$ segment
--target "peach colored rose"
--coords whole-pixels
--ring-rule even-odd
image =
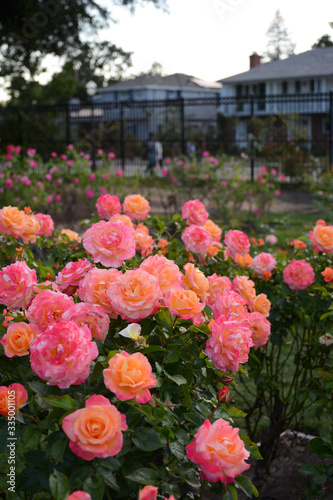
[[[222,245],[221,243],[217,241],[213,241],[211,245],[208,246],[207,251],[207,256],[212,258],[213,257],[214,257],[220,252],[224,250]]]
[[[332,282],[333,280],[333,269],[329,267],[324,268],[326,269],[320,274],[324,277],[324,281],[327,282]]]
[[[78,262],[68,262],[61,272],[60,271],[56,277],[55,281],[58,287],[59,291],[68,295],[72,295],[76,292],[79,285],[82,280],[89,270],[92,268],[92,264],[86,259],[78,259]]]
[[[127,271],[122,275],[118,277],[116,281],[111,284],[108,291],[108,296],[112,306],[116,313],[120,314],[121,318],[133,322],[135,322],[148,316],[154,314],[158,311],[158,301],[163,296],[157,279],[153,276],[140,268]]]
[[[158,488],[154,486],[150,485],[146,485],[143,489],[139,491],[138,498],[137,500],[157,500],[158,490]]]
[[[17,413],[22,406],[24,406],[28,398],[27,390],[19,383],[15,383],[8,386],[9,387],[3,386],[0,387],[0,414],[7,417],[11,417]]]
[[[58,240],[65,241],[65,242],[67,241],[66,237],[71,241],[76,241],[79,243],[81,242],[81,238],[78,233],[69,229],[65,229],[61,230]],[[62,235],[66,236],[64,237],[66,238],[62,238]]]
[[[203,226],[206,222],[208,218],[208,213],[207,213],[203,204],[200,200],[196,199],[195,200],[191,200],[185,203],[182,208],[182,218],[187,220],[187,223],[199,226]]]
[[[262,293],[258,295],[249,303],[249,307],[251,312],[258,312],[262,314],[264,315],[262,316],[268,317],[270,312],[271,304],[271,303],[267,297],[267,295]]]
[[[116,319],[118,315],[114,310],[109,298],[108,291],[109,287],[122,273],[115,269],[100,269],[93,267],[95,268],[90,269],[84,278],[80,283],[78,293],[79,298],[83,301],[90,304],[97,304],[107,313],[110,318]]]
[[[0,342],[3,346],[5,351],[5,355],[10,358],[14,356],[22,356],[29,355],[29,347],[31,343],[36,337],[40,330],[35,325],[31,325],[23,322],[18,322],[9,325],[7,332],[2,338]]]
[[[81,490],[77,490],[70,495],[68,497],[66,500],[91,500],[91,495],[88,493]]]
[[[307,247],[307,245],[302,241],[297,239],[293,239],[289,244],[289,245],[294,247],[296,250],[300,250]]]
[[[126,416],[120,413],[115,406],[111,405],[108,399],[103,396],[95,394],[86,400],[85,407],[74,412],[64,418],[62,424],[63,430],[70,440],[69,446],[73,453],[85,460],[91,460],[95,458],[104,458],[115,455],[121,451],[123,444],[123,438],[122,431],[127,431]]]
[[[35,243],[38,233],[40,229],[40,225],[37,219],[32,215],[26,215],[25,224],[20,236],[25,244],[34,243]]]
[[[279,242],[278,241],[277,237],[273,234],[270,234],[265,237],[265,241],[271,245],[275,245]]]
[[[134,226],[131,220],[127,215],[121,214],[116,214],[111,217],[110,221],[115,222],[121,222],[130,227],[134,230]]]
[[[256,294],[255,288],[255,283],[246,276],[240,276],[236,275],[232,283],[232,289],[238,293],[240,295],[246,300],[249,302],[255,298]]]
[[[192,290],[185,290],[179,286],[171,289],[169,293],[165,299],[165,304],[169,309],[170,313],[179,316],[183,319],[190,319],[195,323],[193,324],[199,325],[202,317],[201,313],[204,307],[204,304],[200,302],[199,298],[196,293]]]
[[[262,275],[265,271],[269,271],[271,272],[276,266],[277,262],[275,258],[270,254],[265,252],[261,252],[260,254],[256,255],[253,259],[251,266],[251,269],[258,275]]]
[[[168,241],[165,239],[161,238],[157,244],[157,246],[158,248],[163,250],[164,248],[165,250],[168,245]]]
[[[283,277],[285,282],[291,289],[296,290],[304,290],[306,289],[315,282],[315,274],[313,269],[311,265],[304,260],[298,260],[292,259],[291,263],[283,270]]]
[[[237,253],[243,255],[249,252],[250,244],[248,238],[246,234],[238,230],[229,230],[227,234],[225,235],[224,242],[226,246],[226,255],[234,258]]]
[[[224,290],[231,290],[231,282],[229,278],[224,276],[218,275],[215,273],[207,277],[209,283],[209,287],[207,301],[207,305],[212,306],[215,302],[217,297],[217,293],[222,294]]]
[[[148,214],[150,210],[150,206],[148,201],[144,197],[139,194],[132,194],[125,198],[122,206],[124,214],[128,216],[132,221],[134,220],[141,221],[146,219]]]
[[[141,223],[138,223],[135,227],[135,231],[137,230],[141,230],[147,234],[148,235],[149,235],[149,231],[148,227]]]
[[[116,395],[118,399],[123,401],[132,399],[141,404],[147,403],[151,398],[151,394],[149,390],[157,384],[156,376],[152,372],[152,368],[147,358],[142,354],[138,352],[131,355],[124,350],[114,356],[109,361],[109,367],[104,369],[103,373],[105,386]]]
[[[322,252],[326,254],[333,252],[333,225],[327,225],[317,224],[314,228],[309,234],[309,238],[313,245],[313,249],[317,252]]]
[[[21,237],[24,227],[26,223],[26,214],[22,211],[20,211],[17,207],[7,206],[0,209],[0,232],[17,238]]]
[[[220,316],[224,316],[228,319],[237,319],[246,316],[248,312],[245,306],[248,301],[238,293],[234,291],[230,290],[223,290],[222,295],[218,293],[214,304],[211,305],[212,309],[215,319]]]
[[[153,252],[153,247],[154,241],[152,237],[144,230],[140,228],[136,228],[134,232],[134,237],[136,252],[140,254],[144,257],[146,257]]]
[[[100,263],[106,267],[120,267],[124,261],[132,258],[135,254],[135,250],[134,231],[128,226],[120,222],[105,221],[101,221],[94,224],[83,234],[83,245],[86,251],[91,254],[95,263]]]
[[[207,230],[200,226],[194,225],[189,225],[185,230],[181,237],[187,251],[199,254],[206,254],[208,248],[212,243],[213,240],[211,234]]]
[[[209,288],[209,282],[204,273],[197,268],[191,263],[188,263],[184,266],[185,274],[183,277],[183,286],[185,289],[192,290],[197,294],[201,301],[201,302],[205,302]]]
[[[45,289],[35,296],[30,306],[26,312],[26,316],[29,322],[35,324],[42,331],[54,323],[62,321],[62,316],[66,310],[74,305],[74,299],[60,292],[55,292],[49,289]]]
[[[211,234],[214,241],[214,242],[218,242],[221,240],[222,236],[222,231],[212,220],[208,219],[207,220],[203,227]]]
[[[214,482],[220,481],[225,485],[233,483],[235,478],[250,468],[250,464],[245,464],[245,460],[249,458],[250,453],[246,450],[243,441],[239,438],[239,428],[233,428],[227,421],[220,419],[212,423],[206,419],[195,435],[193,441],[185,447],[188,459],[197,464],[199,468],[202,479]]]
[[[43,236],[50,237],[52,234],[54,230],[54,223],[52,217],[49,215],[40,213],[36,213],[38,214],[35,214],[35,217],[39,223],[40,227],[40,228],[37,233],[37,236]]]
[[[253,312],[248,315],[248,319],[250,327],[252,334],[252,339],[254,347],[258,347],[267,343],[271,330],[271,324],[261,313],[257,312]]]
[[[96,343],[92,341],[91,333],[86,325],[81,327],[74,321],[54,323],[41,334],[37,336],[30,346],[30,358],[31,368],[41,379],[45,380],[51,385],[56,385],[62,389],[81,384],[88,378],[92,361],[98,357],[98,351]]]
[[[173,260],[170,260],[163,256],[155,255],[147,258],[140,264],[139,268],[147,272],[153,276],[158,280],[160,288],[164,296],[165,296],[169,293],[170,289],[180,284],[183,276],[178,266],[174,262]]]
[[[216,369],[224,372],[228,370],[234,371],[238,371],[240,364],[247,362],[250,349],[253,345],[248,320],[228,318],[224,316],[219,316],[211,326],[211,337],[207,340],[205,352],[212,361],[213,365]]]
[[[243,255],[239,254],[236,254],[234,257],[235,262],[242,267],[246,268],[251,266],[253,259],[250,255],[250,254],[247,253]]]
[[[29,306],[33,298],[33,287],[37,282],[37,278],[35,270],[31,270],[23,260],[2,268],[0,272],[0,303],[4,305],[11,310],[20,308],[25,309]]]
[[[109,220],[113,215],[121,213],[121,205],[120,201],[118,197],[110,194],[101,195],[97,200],[96,207],[98,215],[101,219]]]
[[[98,305],[81,302],[73,305],[73,306],[66,310],[62,317],[62,321],[68,322],[69,321],[75,321],[80,326],[86,325],[89,329],[93,338],[97,339],[104,343],[106,337],[109,329],[110,319],[106,312]]]

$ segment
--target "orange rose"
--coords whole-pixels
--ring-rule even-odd
[[[7,206],[0,209],[0,232],[5,234],[14,236],[14,237],[18,238],[20,237],[26,223],[26,216],[24,212],[19,210],[17,207]]]
[[[15,383],[8,386],[9,387],[3,386],[0,387],[0,414],[9,417],[13,417],[26,402],[28,398],[27,390],[19,383]]]
[[[19,356],[29,355],[29,347],[31,343],[36,337],[39,331],[36,325],[31,325],[23,322],[13,323],[14,324],[9,325],[7,332],[2,338],[0,342],[3,346],[5,351],[5,355],[10,358],[16,355]]]
[[[168,307],[171,314],[175,314],[180,317],[184,319],[191,319],[196,325],[200,325],[201,316],[201,312],[205,306],[200,302],[199,298],[195,292],[191,290],[185,290],[180,287],[174,287],[170,292],[166,298],[165,301],[166,306]]]
[[[313,245],[313,249],[317,252],[322,252],[326,254],[333,252],[333,226],[317,224],[314,228],[309,234],[309,238]]]
[[[185,289],[192,290],[197,294],[203,303],[206,299],[209,288],[209,282],[204,273],[197,268],[191,263],[187,263],[184,267],[185,272],[185,276],[183,276],[183,285]]]
[[[133,194],[126,197],[123,203],[123,212],[132,220],[136,220],[140,221],[145,220],[150,210],[150,206],[148,201],[144,197],[139,194]]]
[[[259,294],[255,299],[250,302],[250,308],[251,312],[259,312],[265,316],[266,317],[268,317],[270,312],[271,303],[268,298],[266,294]]]
[[[212,235],[214,241],[220,241],[222,236],[222,231],[212,220],[208,219],[207,220],[203,227]]]
[[[62,231],[61,229],[60,235],[64,235],[68,237],[71,240],[69,241],[74,241],[81,242],[81,239],[78,233],[69,229],[63,229]],[[57,239],[59,240],[59,239],[64,241],[65,239],[60,236],[61,237]]]
[[[239,254],[236,254],[234,258],[235,262],[241,266],[246,268],[251,266],[253,261],[253,258],[247,253],[243,255]]]
[[[24,243],[34,243],[36,240],[37,234],[40,229],[40,225],[37,219],[33,216],[26,215],[25,220],[25,224],[20,236],[23,239]]]
[[[250,302],[250,301],[254,299],[256,295],[256,292],[254,287],[255,285],[253,281],[251,280],[246,276],[240,276],[236,275],[233,281],[232,285],[232,289],[242,296],[245,299]]]
[[[297,239],[293,239],[289,244],[289,245],[294,247],[297,250],[301,250],[302,248],[306,248],[307,245],[302,241]]]
[[[109,219],[113,222],[122,222],[133,229],[135,229],[131,220],[127,215],[123,214],[115,214]]]
[[[329,267],[326,267],[324,271],[321,273],[324,278],[324,281],[327,282],[332,282],[333,280],[333,269]]]

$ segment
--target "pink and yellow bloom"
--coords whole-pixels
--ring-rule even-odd
[[[120,201],[118,197],[110,194],[106,194],[100,196],[97,200],[96,205],[97,213],[101,219],[109,220],[113,215],[121,213],[121,205]]]
[[[202,254],[206,254],[208,247],[212,244],[213,240],[212,236],[204,227],[196,225],[189,225],[185,230],[181,237],[187,251],[195,253],[200,255]]]
[[[3,386],[0,387],[0,414],[8,417],[13,415],[17,413],[21,407],[25,405],[28,399],[28,395],[26,390],[20,383],[15,383],[8,386],[9,387]]]
[[[183,276],[178,266],[174,262],[173,260],[170,260],[163,256],[155,255],[147,258],[140,264],[139,268],[147,272],[156,278],[157,278],[160,288],[164,296],[166,296],[172,288],[180,284]]]
[[[315,282],[315,274],[311,264],[307,263],[304,259],[298,260],[292,259],[291,263],[283,270],[283,277],[286,284],[293,290],[304,290],[306,289]]]
[[[150,206],[148,201],[144,197],[139,194],[132,194],[125,198],[122,206],[124,214],[128,216],[132,221],[134,220],[141,221],[146,219],[148,214],[150,211]]]
[[[35,324],[40,330],[44,330],[54,323],[60,322],[65,311],[74,305],[74,301],[72,297],[66,295],[60,292],[56,292],[48,289],[45,289],[36,295],[26,313],[26,316],[29,322]]]
[[[3,346],[5,351],[5,355],[10,358],[14,356],[22,356],[29,355],[29,347],[39,332],[37,326],[22,322],[16,322],[18,323],[13,323],[8,326],[7,333],[1,338],[0,342]]]
[[[182,210],[182,218],[187,220],[188,225],[194,224],[192,225],[203,226],[207,221],[208,217],[208,213],[207,213],[203,204],[200,200],[196,199],[195,200],[191,200],[185,203],[184,204]]]
[[[21,308],[25,310],[30,305],[33,298],[33,287],[37,282],[37,278],[35,270],[30,269],[24,261],[19,261],[3,268],[0,272],[0,303],[5,305],[9,310]]]

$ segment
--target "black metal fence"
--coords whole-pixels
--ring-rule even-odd
[[[199,157],[204,149],[214,154],[218,152],[247,156],[252,169],[257,162],[304,163],[317,161],[317,165],[333,164],[333,93],[323,93],[229,97],[143,101],[127,101],[99,103],[20,107],[8,105],[0,107],[0,129],[1,145],[17,144],[23,147],[34,147],[46,159],[53,150],[60,153],[71,143],[84,152],[90,153],[95,166],[97,149],[115,153],[120,166],[130,170],[132,165],[145,165],[145,142],[152,131],[162,144],[164,157],[195,152]]]

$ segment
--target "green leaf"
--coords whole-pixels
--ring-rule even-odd
[[[147,468],[139,468],[133,473],[125,477],[128,479],[138,483],[145,484],[158,485],[160,476],[158,472],[156,470]]]
[[[239,434],[240,439],[242,439],[247,450],[250,451],[251,457],[256,458],[254,459],[260,460],[263,458],[260,453],[258,447],[256,443],[252,442],[248,436]]]
[[[40,441],[40,439],[42,435],[42,431],[41,431],[37,429],[33,426],[28,426],[25,431],[23,443],[25,451],[27,451],[31,449],[35,449],[37,448]]]
[[[65,496],[69,489],[69,486],[67,478],[65,475],[56,470],[55,470],[53,474],[50,476],[49,481],[50,489],[52,494],[54,498],[54,500],[64,500]]]
[[[80,467],[74,470],[74,471],[69,477],[69,483],[72,488],[79,488],[87,477],[90,477],[93,472],[92,466],[84,465]]]
[[[55,461],[57,462],[61,462],[63,461],[63,457],[67,446],[68,440],[69,439],[65,436],[62,437],[52,444],[51,450],[51,454]]]
[[[150,428],[141,428],[136,431],[135,435],[132,436],[132,440],[135,445],[138,448],[144,451],[152,451],[161,448],[163,445],[160,440],[159,436],[156,431]]]
[[[164,373],[167,377],[178,385],[181,386],[179,385],[187,384],[187,380],[181,375],[171,375],[164,370]]]
[[[227,413],[231,416],[230,417],[236,418],[245,417],[247,414],[240,410],[234,407],[228,407],[227,409]]]
[[[161,310],[157,313],[154,316],[154,318],[159,325],[161,326],[165,326],[169,327],[173,325],[173,320],[172,316],[167,308],[161,308]]]
[[[237,492],[233,485],[230,484],[225,487],[226,489],[226,490],[223,496],[223,500],[237,500],[238,494],[237,496]]]
[[[187,407],[190,411],[193,411],[192,401],[191,398],[188,386],[187,384],[183,384],[183,390],[185,398],[185,400]]]
[[[100,378],[101,375],[104,369],[103,363],[97,362],[94,367],[93,371],[90,376],[88,380],[88,383],[91,384]]]
[[[315,453],[317,454],[319,458],[324,459],[329,458],[333,458],[333,450],[325,444],[321,438],[313,438],[308,444],[307,448],[311,453]]]
[[[199,427],[202,423],[202,421],[200,417],[196,414],[194,412],[191,412],[184,414],[185,421],[186,420],[193,423],[197,426]]]
[[[37,394],[42,397],[45,397],[51,394],[53,388],[45,384],[38,382],[29,382],[29,387]]]
[[[178,441],[177,441],[170,442],[169,447],[169,448],[171,452],[176,458],[178,461],[182,461],[184,459],[185,455],[185,449],[183,445]]]
[[[46,402],[51,405],[59,408],[63,408],[68,410],[77,409],[78,406],[76,401],[68,395],[67,394],[63,396],[56,396],[52,395],[43,398],[45,402]]]
[[[237,487],[243,491],[249,498],[252,498],[252,491],[253,493],[252,487],[252,483],[250,479],[248,477],[240,475],[235,478],[234,482],[236,486]]]
[[[120,488],[113,473],[109,470],[101,466],[97,466],[97,470],[99,474],[103,477],[106,484],[111,488],[116,491],[120,491]]]
[[[103,477],[99,474],[98,473],[93,476],[88,477],[84,483],[83,484],[82,490],[90,494],[92,498],[92,500],[103,500],[104,498],[104,492],[105,486]]]
[[[308,464],[301,466],[298,470],[301,474],[306,475],[312,475],[317,473],[318,472],[318,468],[316,465],[312,464]]]

